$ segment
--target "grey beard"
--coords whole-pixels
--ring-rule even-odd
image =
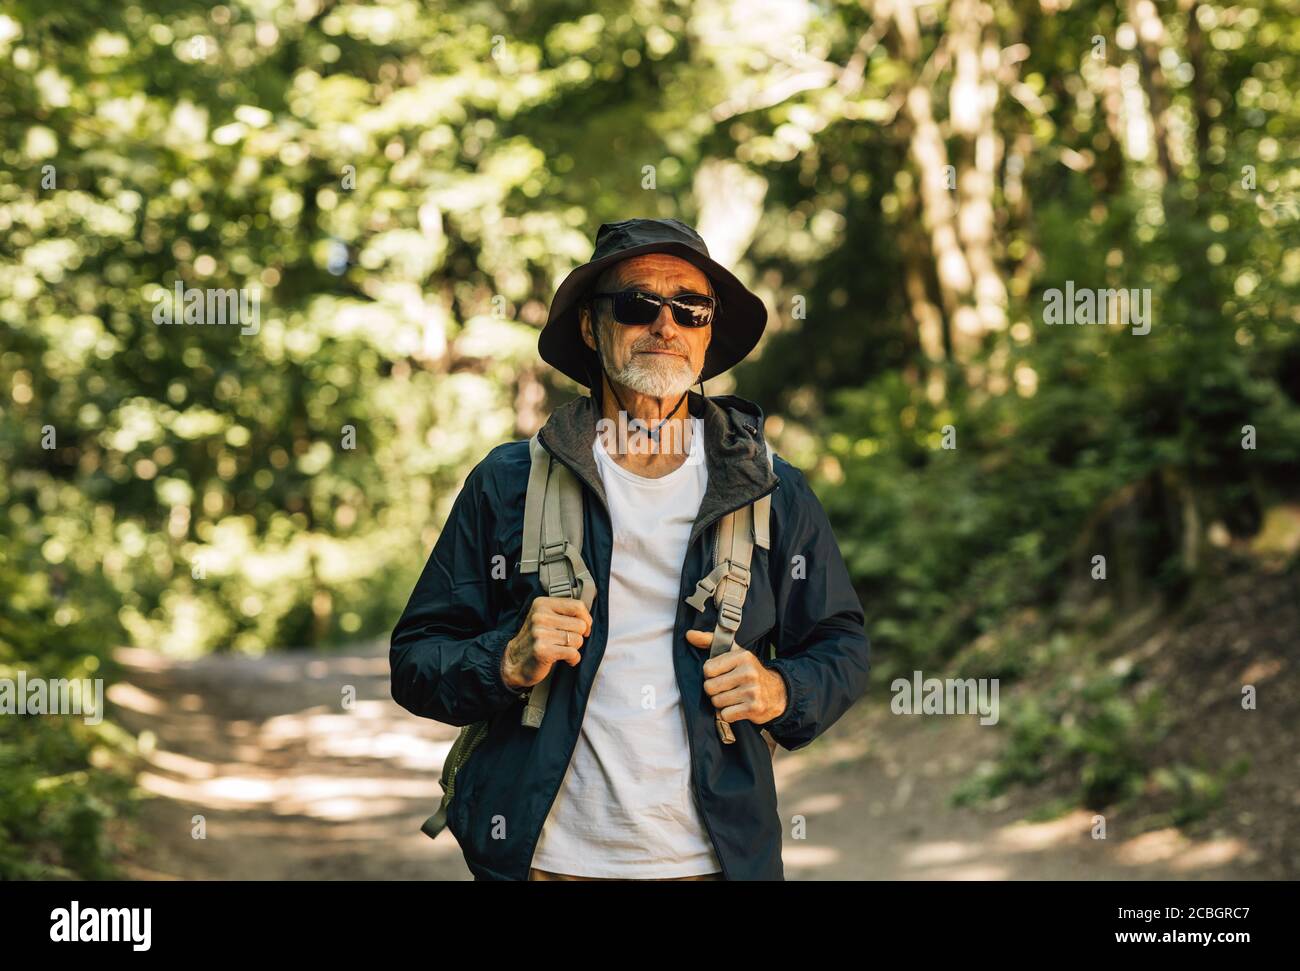
[[[639,358],[634,354],[622,368],[615,367],[606,354],[603,342],[601,347],[603,363],[610,379],[637,393],[656,398],[668,398],[683,395],[695,381],[695,375],[691,372],[689,364],[683,359],[678,358],[670,360]]]

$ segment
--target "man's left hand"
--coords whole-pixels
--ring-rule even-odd
[[[729,723],[746,719],[760,726],[784,714],[788,701],[784,679],[777,673],[765,667],[754,653],[736,644],[730,651],[705,661],[702,670],[705,677],[704,688],[723,721]],[[712,641],[712,631],[688,630],[685,635],[689,644],[708,651]]]

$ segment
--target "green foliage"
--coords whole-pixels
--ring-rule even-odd
[[[1238,778],[1248,770],[1248,760],[1240,759],[1220,772],[1179,764],[1160,768],[1153,774],[1152,783],[1157,793],[1165,794],[1173,800],[1173,805],[1166,815],[1167,824],[1181,826],[1201,819],[1222,802],[1226,788],[1234,778]]]
[[[1133,798],[1142,791],[1152,770],[1151,752],[1167,731],[1170,722],[1154,692],[1135,699],[1127,688],[1137,681],[1136,669],[1119,673],[1108,671],[1075,674],[1059,679],[1040,695],[1028,695],[1007,706],[1009,713],[1004,730],[1010,735],[999,761],[981,770],[954,792],[954,803],[962,805],[997,796],[1017,784],[1033,785],[1058,772],[1073,780],[1073,795],[1087,808],[1098,809]]]
[[[105,842],[104,825],[131,809],[129,766],[131,743],[109,720],[94,722],[72,714],[0,714],[0,879],[103,878],[113,877],[112,854]],[[111,642],[106,628],[72,620],[73,591],[50,591],[45,574],[23,572],[6,551],[13,547],[0,519],[0,599],[8,608],[0,614],[0,678],[17,686],[20,672],[29,683],[35,679],[110,679],[112,671],[107,655]]]
[[[130,810],[128,777],[88,767],[96,741],[81,737],[81,731],[32,717],[25,724],[12,716],[0,722],[0,770],[6,774],[6,784],[0,796],[0,879],[44,879],[74,877],[101,879],[113,877],[112,854],[104,835],[104,825]]]
[[[1052,10],[1001,4],[983,29],[1001,55],[988,155],[993,194],[961,215],[991,240],[987,258],[1007,300],[976,340],[967,339],[940,279],[908,91],[930,94],[945,148],[970,173],[974,146],[943,114],[954,106],[958,35],[946,4],[924,7],[913,52],[862,3],[731,5],[723,0],[422,5],[411,0],[115,4],[18,0],[0,21],[0,522],[4,665],[55,675],[108,665],[108,645],[124,640],[181,657],[339,643],[388,632],[465,474],[492,444],[531,432],[549,402],[534,343],[556,283],[588,254],[598,224],[640,213],[709,222],[710,243],[774,308],[764,346],[737,373],[739,391],[763,403],[778,450],[811,472],[862,594],[877,658],[902,669],[940,665],[1023,610],[1056,611],[1102,553],[1122,608],[1152,596],[1179,597],[1203,569],[1206,530],[1251,537],[1268,503],[1292,492],[1300,454],[1299,279],[1295,14],[1278,0],[1164,13],[1163,65],[1178,156],[1165,172],[1154,150],[1135,52],[1118,44],[1130,7],[1091,0]],[[1,872],[99,873],[96,821],[121,800],[94,760],[114,748],[112,729],[0,720],[0,750],[18,785],[0,790]],[[1074,735],[1048,717],[1066,703],[1051,699],[1017,728],[1008,779],[1032,777],[1049,759],[1073,759],[1088,799],[1130,791],[1149,726],[1144,703],[1102,678]],[[1043,292],[1065,283],[1152,289],[1152,333],[1043,325]],[[257,291],[257,328],[157,324],[153,314],[175,286]],[[1028,647],[996,660],[1010,673],[1042,660]],[[711,161],[730,165],[714,184],[697,181]],[[1106,59],[1093,59],[1093,36],[1110,39]],[[1244,425],[1257,429],[1258,448],[1241,448]]]

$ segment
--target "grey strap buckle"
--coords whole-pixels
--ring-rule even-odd
[[[712,598],[716,592],[719,581],[723,574],[724,564],[719,564],[713,571],[698,581],[695,590],[692,595],[686,598],[686,602],[696,610],[703,611],[707,600]]]
[[[552,568],[543,572],[543,577],[549,579],[547,585],[547,596],[558,598],[570,598],[576,596],[577,586],[577,558],[571,543],[566,540],[541,546],[540,565]],[[566,567],[562,570],[554,569],[555,565],[564,563]]]
[[[724,562],[726,566],[726,578],[741,584],[748,590],[751,580],[751,573],[748,567],[739,564],[729,559]]]
[[[561,541],[556,543],[544,544],[541,551],[540,563],[549,565],[564,560],[568,560],[568,553],[569,545],[568,541]]]
[[[697,582],[694,593],[686,599],[686,602],[697,610],[703,611],[707,600],[715,598],[723,581],[730,580],[742,586],[747,591],[751,581],[750,569],[728,559],[718,564],[710,573]]]
[[[728,598],[719,605],[718,625],[722,627],[733,634],[738,630],[742,616],[742,605],[734,599]]]

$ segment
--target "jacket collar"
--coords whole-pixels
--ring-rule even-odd
[[[704,445],[708,475],[706,490],[689,539],[692,544],[699,533],[725,514],[750,503],[775,489],[779,481],[768,464],[762,432],[763,413],[756,404],[735,396],[705,397],[688,391],[688,414],[703,419]],[[566,403],[555,410],[539,432],[539,438],[543,446],[574,473],[609,509],[593,453],[599,410],[594,398],[588,395]]]

